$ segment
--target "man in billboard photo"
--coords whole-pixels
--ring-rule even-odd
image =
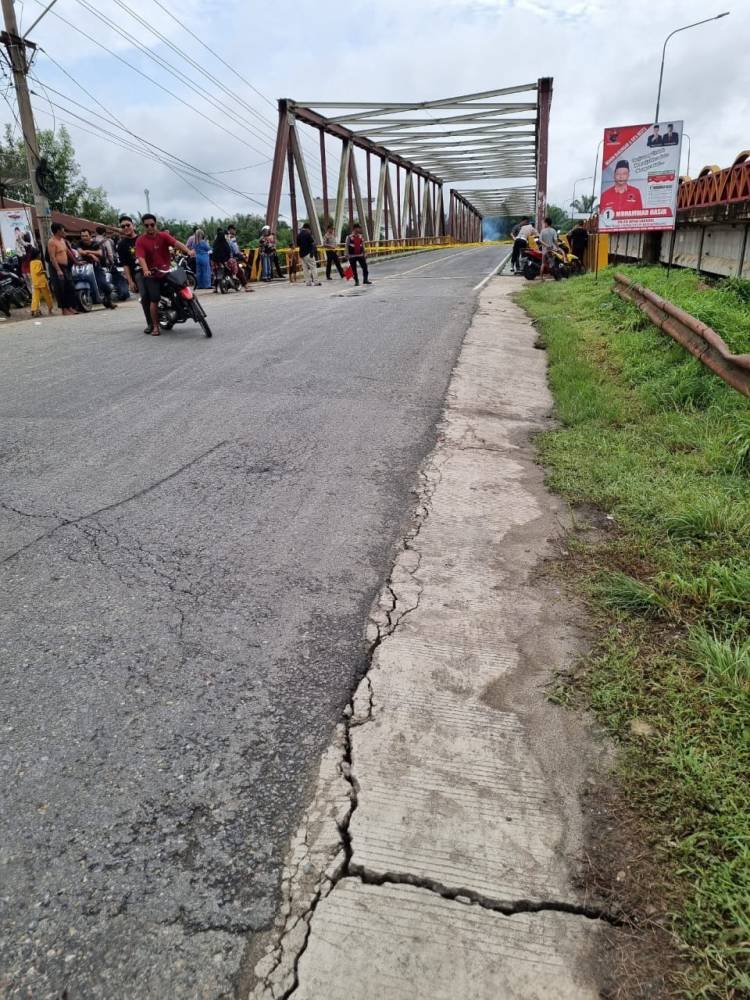
[[[654,124],[653,127],[652,134],[648,136],[647,145],[650,148],[661,146],[665,143],[660,133],[660,128],[658,124]]]
[[[602,192],[600,203],[600,214],[610,208],[616,213],[629,210],[642,210],[643,206],[640,192],[636,187],[629,185],[630,165],[628,160],[622,159],[616,162],[614,173],[614,185]]]
[[[675,145],[679,144],[679,137],[678,133],[674,131],[672,122],[667,127],[667,131],[662,140],[662,146]]]

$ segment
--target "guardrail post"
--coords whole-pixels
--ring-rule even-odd
[[[738,277],[742,277],[744,267],[744,263],[748,240],[748,232],[750,228],[750,224],[746,222],[744,229],[743,237],[739,259],[737,275]]]
[[[700,275],[702,262],[703,250],[705,235],[706,226],[701,226],[698,255],[697,264],[697,274]]]

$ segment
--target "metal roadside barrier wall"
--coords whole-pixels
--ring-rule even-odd
[[[733,388],[744,395],[750,397],[750,354],[734,355],[721,337],[712,329],[679,307],[659,296],[649,289],[633,281],[618,271],[614,277],[614,292],[622,299],[634,303],[656,326],[669,335]]]

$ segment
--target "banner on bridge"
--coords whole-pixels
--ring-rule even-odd
[[[675,225],[681,144],[683,122],[648,124],[605,128],[603,144],[601,188],[599,208],[599,230],[603,232],[664,230],[672,230]]]

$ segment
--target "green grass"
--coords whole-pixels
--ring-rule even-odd
[[[524,289],[518,299],[536,321],[549,355],[549,377],[561,426],[539,439],[551,486],[572,501],[593,504],[613,515],[617,529],[604,541],[584,545],[580,585],[603,623],[605,635],[590,658],[580,684],[596,713],[622,743],[620,771],[623,790],[643,818],[656,862],[667,875],[665,894],[675,938],[689,964],[675,995],[704,1000],[750,996],[750,408],[747,401],[612,293],[612,272]],[[693,274],[645,267],[618,268],[715,328],[735,353],[750,353],[750,283],[733,279],[710,289]],[[648,722],[654,735],[646,740],[633,736],[629,724],[636,718]]]

